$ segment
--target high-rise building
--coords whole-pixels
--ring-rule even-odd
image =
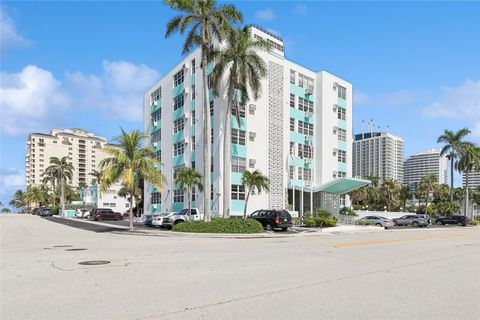
[[[61,158],[67,156],[74,168],[72,180],[69,185],[78,187],[80,183],[89,184],[94,177],[89,174],[94,170],[99,171],[98,164],[107,156],[102,149],[109,145],[106,138],[97,136],[81,129],[71,129],[61,130],[53,129],[49,134],[39,133],[31,133],[28,138],[27,144],[26,163],[26,186],[33,186],[41,185],[44,171],[50,164],[50,158],[53,157]]]
[[[411,156],[405,161],[404,168],[404,183],[410,187],[410,191],[415,192],[417,186],[423,176],[430,175],[434,175],[436,178],[438,183],[443,184],[447,184],[447,173],[448,161],[446,157],[440,155],[441,149],[431,149]]]
[[[404,141],[399,137],[393,135],[387,132],[369,132],[355,135],[353,143],[352,169],[354,177],[365,178],[369,176],[374,176],[378,177],[383,181],[387,179],[392,179],[402,183],[404,176],[403,160],[404,158]]]
[[[480,172],[478,171],[472,171],[468,173],[468,179],[469,189],[473,189],[479,187],[480,187]],[[462,185],[465,189],[466,185],[466,177],[465,173],[462,173]]]
[[[239,111],[240,125],[232,115],[231,127],[230,192],[230,215],[237,215],[243,212],[246,194],[241,182],[242,173],[246,170],[259,170],[270,179],[270,192],[252,195],[249,200],[247,213],[262,208],[285,208],[293,203],[292,191],[295,185],[296,193],[295,209],[301,211],[302,204],[308,209],[312,200],[305,195],[303,203],[300,197],[300,190],[315,192],[315,188],[338,177],[351,177],[352,84],[326,71],[316,72],[285,59],[283,39],[257,27],[251,27],[252,37],[266,39],[274,46],[270,52],[257,52],[263,59],[268,70],[265,78],[261,79],[262,94],[257,100],[251,101]],[[203,136],[202,75],[200,67],[200,49],[195,49],[144,95],[144,131],[150,133],[151,142],[163,164],[161,169],[167,180],[166,188],[161,193],[146,183],[145,212],[178,210],[187,206],[187,193],[177,188],[173,182],[177,172],[184,167],[193,168],[203,174]],[[223,125],[225,118],[226,102],[223,91],[218,97],[209,96],[212,143],[211,187],[212,213],[216,214],[223,213]],[[195,189],[193,205],[203,211],[203,194]],[[207,68],[209,75],[214,66],[210,64]]]

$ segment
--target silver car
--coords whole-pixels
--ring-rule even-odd
[[[366,216],[362,218],[358,220],[357,219],[358,224],[371,225],[382,227],[386,228],[386,229],[394,226],[394,224],[392,220],[385,217],[379,216]]]
[[[405,215],[401,217],[393,219],[394,224],[398,226],[406,226],[410,225],[414,227],[424,227],[428,226],[428,221],[420,215]]]

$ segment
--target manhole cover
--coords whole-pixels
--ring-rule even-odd
[[[91,261],[87,261],[79,262],[80,265],[100,265],[109,264],[110,262],[111,261],[101,260],[93,260]]]
[[[73,247],[73,245],[54,245],[56,246],[52,246],[58,248],[69,247]]]
[[[64,251],[83,251],[88,249],[82,248],[73,248],[71,249],[67,249]]]

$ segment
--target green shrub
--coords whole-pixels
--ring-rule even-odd
[[[335,218],[330,218],[316,217],[318,218],[313,218],[305,219],[305,221],[304,225],[307,227],[333,227],[336,225],[337,221]]]
[[[357,205],[353,205],[353,210],[363,210],[364,208],[364,206],[359,204],[355,204]]]
[[[306,210],[303,215],[303,219],[308,219],[312,217],[311,211],[307,210]]]
[[[356,216],[356,213],[352,209],[347,207],[343,207],[342,209],[341,207],[340,214],[345,215],[352,216]]]
[[[178,232],[206,233],[222,233],[239,234],[258,233],[263,232],[263,228],[261,224],[257,221],[252,219],[243,220],[243,219],[220,218],[216,218],[209,222],[197,221],[180,223],[174,226],[172,230]]]
[[[470,222],[469,220],[469,225],[473,225],[476,226],[480,225],[480,221],[478,220],[471,220]]]
[[[331,213],[327,210],[322,208],[318,208],[316,211],[317,217],[327,218],[331,217]]]
[[[307,218],[309,219],[305,219],[304,225],[307,227],[316,227],[316,222],[314,218]]]

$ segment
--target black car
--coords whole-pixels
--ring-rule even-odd
[[[287,211],[283,210],[257,210],[250,215],[250,218],[254,219],[261,223],[264,228],[269,231],[276,229],[281,229],[284,231],[293,226],[291,215]]]
[[[107,208],[99,208],[97,209],[92,209],[94,210],[90,212],[90,220],[96,221],[109,220],[116,220],[114,221],[122,220],[123,218],[121,214],[117,212],[115,212],[111,209]]]
[[[457,215],[453,215],[453,216],[444,217],[440,217],[436,219],[436,224],[438,225],[455,224],[459,226],[465,226],[468,224],[469,220],[466,216]]]
[[[52,212],[50,208],[36,208],[33,214],[40,216],[46,216],[50,217],[52,216]]]

